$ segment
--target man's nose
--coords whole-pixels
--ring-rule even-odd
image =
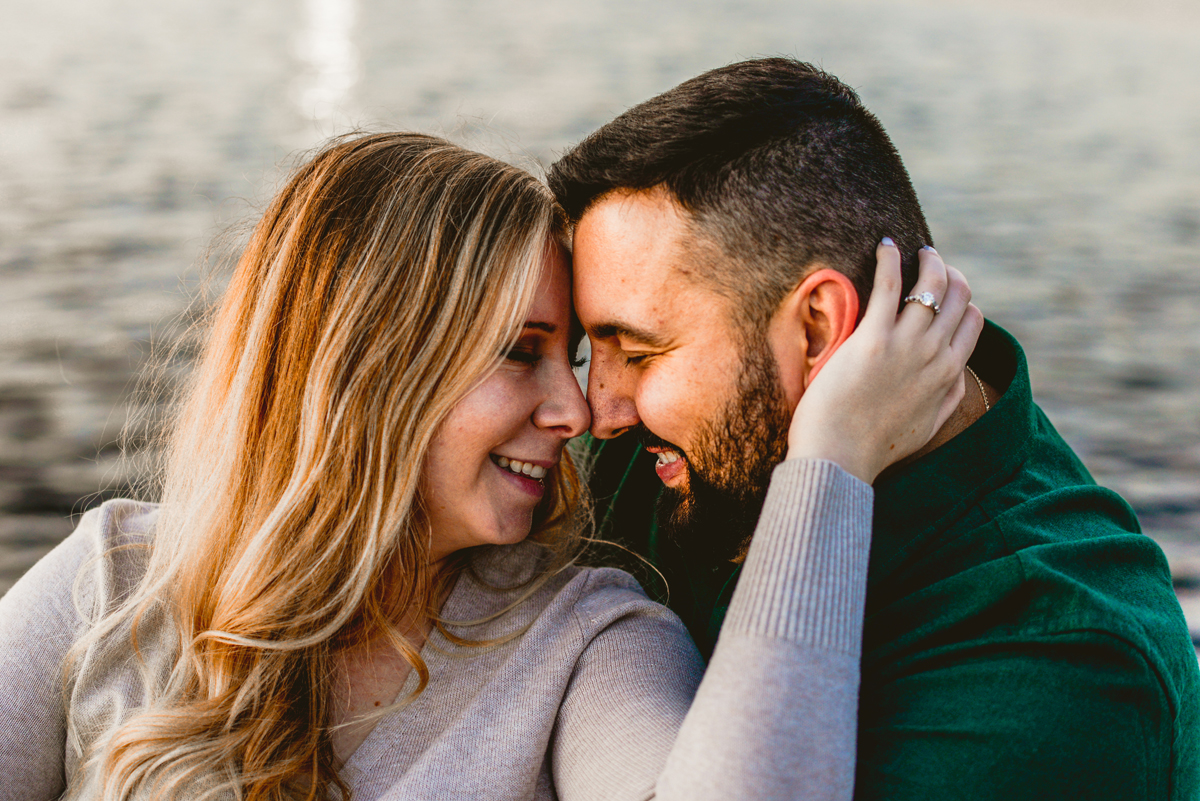
[[[634,386],[628,371],[608,357],[593,351],[588,377],[587,398],[592,413],[591,434],[598,439],[611,439],[621,435],[640,422],[634,399]]]

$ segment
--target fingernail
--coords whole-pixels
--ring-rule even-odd
[[[881,241],[883,245],[891,247],[895,247],[894,241],[889,237],[884,236]]]
[[[937,253],[936,249],[931,246],[927,245],[926,245],[922,248],[935,254],[937,254]]]

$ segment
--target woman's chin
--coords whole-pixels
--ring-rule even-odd
[[[438,561],[460,550],[487,545],[515,545],[527,539],[532,527],[532,512],[516,513],[511,514],[489,526],[467,532],[463,532],[449,541],[439,537],[435,533],[432,550],[433,561]]]
[[[502,545],[513,545],[522,542],[528,538],[532,527],[532,513],[527,513],[518,517],[496,531],[488,539],[489,544]]]

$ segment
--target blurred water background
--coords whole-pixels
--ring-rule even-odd
[[[967,273],[982,309],[1021,340],[1030,358],[1035,396],[1099,481],[1123,493],[1170,556],[1184,606],[1200,631],[1200,139],[1200,7],[1190,0],[972,0],[612,1],[354,0],[56,0],[4,1],[0,36],[0,593],[71,529],[74,515],[123,490],[130,470],[119,458],[118,436],[132,409],[162,403],[170,382],[135,404],[129,400],[139,369],[184,330],[180,315],[202,282],[202,255],[217,233],[254,216],[294,156],[330,135],[356,127],[420,129],[448,136],[535,169],[627,107],[706,69],[751,56],[787,54],[820,64],[856,88],[889,129],[911,172],[944,257]]]

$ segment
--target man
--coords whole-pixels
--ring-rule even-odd
[[[845,85],[813,67],[787,59],[764,59],[712,70],[632,109],[591,135],[551,167],[549,183],[575,223],[575,295],[578,315],[593,344],[587,394],[593,410],[593,485],[602,534],[645,556],[666,581],[643,569],[639,576],[679,613],[706,654],[715,642],[772,469],[783,457],[788,420],[815,368],[866,304],[879,239],[892,236],[904,255],[907,286],[915,279],[916,252],[932,240],[906,171],[881,126]],[[1032,401],[1025,358],[1013,337],[989,322],[969,364],[964,402],[924,450],[876,480],[874,526],[863,642],[856,796],[863,799],[1120,798],[1189,800],[1200,796],[1200,674],[1164,559],[1120,497],[1099,487]]]

